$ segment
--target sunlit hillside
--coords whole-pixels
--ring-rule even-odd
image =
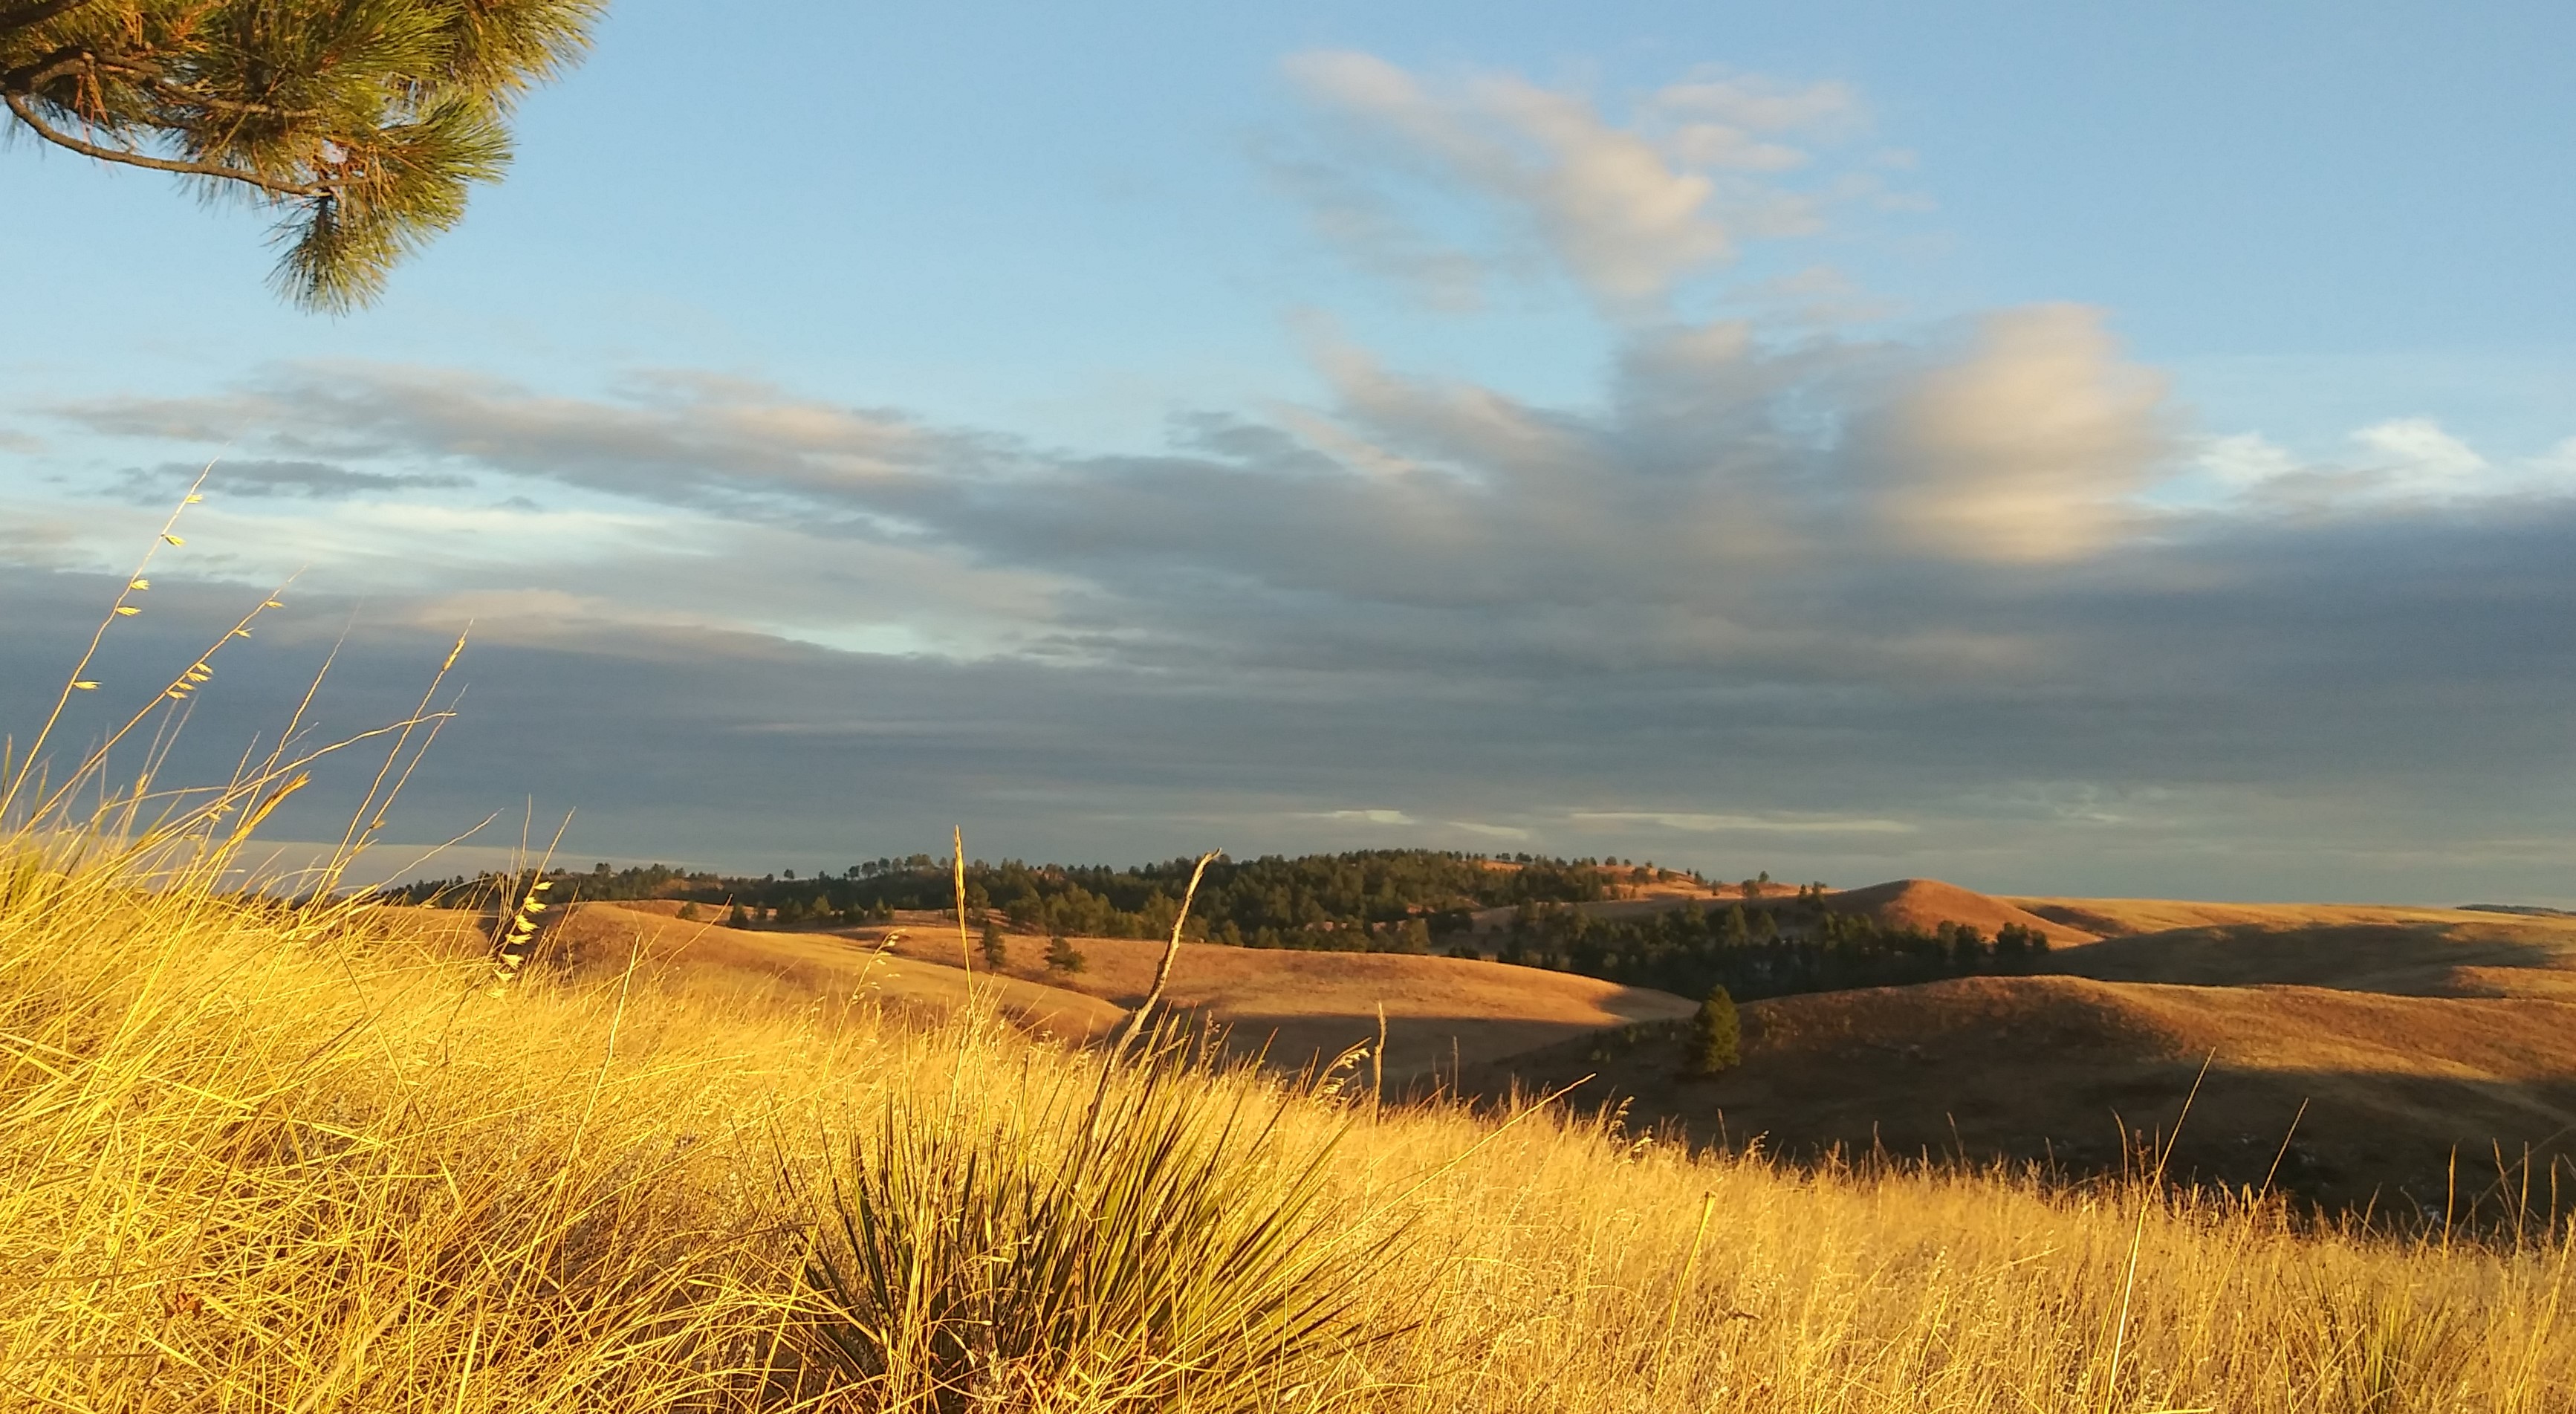
[[[9,1407],[52,1410],[1017,1409],[2551,1411],[2576,1399],[2576,1248],[2562,1229],[2503,1244],[2297,1230],[2274,1204],[2114,1183],[2049,1193],[2006,1174],[1803,1171],[1651,1144],[1534,1102],[1499,1111],[1372,1107],[1346,1071],[1300,1090],[1263,1075],[1072,1051],[979,1004],[934,1013],[848,989],[657,966],[517,970],[418,914],[255,906],[50,867],[21,840],[0,900],[0,1355]]]

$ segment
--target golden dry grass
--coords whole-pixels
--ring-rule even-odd
[[[0,894],[0,1405],[25,1410],[466,1411],[877,1406],[798,1357],[817,1303],[798,1281],[802,1210],[781,1191],[893,1113],[916,1125],[1008,1133],[1099,1063],[965,1014],[933,1026],[849,992],[782,1001],[693,993],[685,973],[523,974],[493,995],[491,966],[364,911],[287,912],[45,867],[22,848]],[[2576,1408],[2576,1252],[2563,1235],[2507,1249],[2295,1232],[2274,1207],[2209,1204],[2121,1186],[2059,1195],[1996,1175],[1809,1172],[1643,1144],[1539,1110],[1508,1124],[1451,1109],[1367,1110],[1231,1071],[1185,1079],[1207,1103],[1281,1104],[1281,1143],[1309,1156],[1330,1138],[1314,1242],[1356,1242],[1401,1228],[1405,1258],[1342,1295],[1349,1321],[1391,1338],[1275,1390],[1277,1407],[1508,1411],[2496,1411]],[[996,1378],[994,1409],[1144,1408]],[[1260,1203],[1273,1171],[1254,1165],[1240,1201]]]
[[[1260,1051],[1281,1068],[1293,1070],[1376,1038],[1379,1013],[1386,1018],[1388,1043],[1382,1069],[1389,1085],[1494,1061],[1609,1027],[1687,1017],[1697,1004],[1665,993],[1570,974],[1441,956],[1255,949],[1186,943],[1166,999],[1179,1009],[1225,1024],[1239,1051]],[[1073,938],[1086,963],[1079,973],[1050,972],[1044,961],[1048,940],[1040,935],[1006,936],[1007,972],[1018,982],[1037,983],[1127,1007],[1147,994],[1164,946],[1157,941]],[[961,960],[952,925],[944,938],[931,926],[912,923],[892,946],[896,954],[936,968],[955,969]],[[816,938],[826,934],[744,934],[754,940]],[[851,931],[864,938],[885,931],[872,928]]]
[[[1764,1000],[1744,1007],[1744,1064],[1713,1081],[1683,1077],[1683,1036],[1673,1027],[1621,1033],[1514,1060],[1510,1074],[1468,1074],[1469,1085],[1490,1096],[1513,1084],[1583,1084],[1571,1098],[1595,1105],[1624,1095],[1634,1122],[1676,1125],[1707,1143],[1729,1140],[1801,1157],[1832,1151],[2047,1163],[2070,1175],[2117,1173],[2134,1157],[2125,1133],[2175,1134],[2175,1171],[2196,1181],[2259,1186],[2269,1179],[2302,1202],[2410,1225],[2428,1215],[2481,1224],[2543,1221],[2576,1205],[2576,1005],[2529,997],[2418,997],[2310,986],[2200,987],[2039,976],[1981,978]]]
[[[2468,923],[2497,921],[2499,914],[2467,910],[2408,906],[2311,903],[2241,903],[2154,899],[2107,899],[2046,896],[1998,897],[1998,902],[2104,937],[2164,932],[2169,930],[2245,926],[2284,928],[2377,924]]]
[[[1124,1008],[1092,995],[1023,978],[987,976],[970,989],[953,920],[887,946],[882,938],[829,931],[738,930],[707,921],[680,920],[672,910],[621,903],[573,904],[547,933],[542,953],[548,963],[586,978],[620,970],[631,952],[652,975],[686,975],[688,990],[700,996],[731,989],[748,997],[772,996],[794,1006],[817,996],[857,996],[926,1021],[946,1018],[983,1004],[1026,1032],[1084,1041],[1102,1038],[1126,1019]]]

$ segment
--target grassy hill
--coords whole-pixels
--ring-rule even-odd
[[[1088,1411],[1198,1409],[1906,1414],[1930,1409],[2379,1414],[2567,1409],[2576,1390],[2576,1246],[2563,1226],[2496,1243],[2377,1237],[2292,1223],[2278,1206],[2123,1184],[2054,1191],[2006,1173],[1797,1167],[1643,1141],[1545,1108],[1473,1113],[1449,1104],[1372,1105],[1243,1070],[1119,1064],[986,1017],[972,995],[944,1014],[862,989],[796,1000],[786,981],[846,982],[842,966],[772,974],[772,952],[700,968],[692,945],[609,918],[573,965],[511,971],[460,947],[453,916],[244,903],[50,866],[25,845],[0,877],[0,1356],[9,1406],[55,1410],[548,1411],[1007,1408]],[[2120,999],[2170,987],[2049,977],[1921,987],[1950,1032],[2021,1027],[2020,994],[2067,1047],[2187,1048],[2195,1023]],[[1783,999],[1768,1043],[1831,1057],[1882,994]],[[761,948],[840,946],[782,935]],[[2421,1000],[2350,992],[2355,1005]]]
[[[1576,976],[1445,957],[1269,950],[1187,943],[1166,998],[1174,1008],[1228,1027],[1234,1048],[1291,1071],[1376,1039],[1381,1008],[1389,1036],[1382,1072],[1391,1087],[1493,1061],[1606,1028],[1685,1017],[1695,1005],[1680,998]],[[966,974],[954,919],[923,911],[883,924],[831,929],[745,930],[675,919],[676,903],[576,904],[548,942],[563,964],[594,976],[619,966],[639,939],[646,959],[659,969],[688,968],[693,988],[730,987],[801,1001],[861,989],[928,1015],[946,1015],[967,997]],[[1014,934],[1003,940],[1008,959],[996,978],[977,947],[972,960],[977,976],[998,981],[1004,1013],[1025,1029],[1085,1040],[1103,1035],[1147,994],[1164,945],[1140,940],[1088,937],[1069,939],[1085,960],[1079,973],[1049,969],[1043,936]],[[418,909],[433,919],[458,915]]]
[[[1579,1083],[1578,1103],[1623,1104],[1634,1123],[1670,1123],[1700,1142],[1751,1142],[1800,1160],[1831,1152],[2042,1163],[2065,1175],[2120,1172],[2143,1140],[2180,1131],[2170,1158],[2180,1178],[2277,1189],[2335,1209],[2468,1218],[2576,1198],[2567,1161],[2576,1120],[2576,921],[2448,910],[2034,899],[2032,909],[1930,880],[1908,880],[1828,895],[1825,903],[1896,927],[2045,926],[2056,942],[2043,976],[1991,976],[1784,997],[1747,1006],[1745,1066],[1713,1082],[1678,1077],[1685,998],[1557,971],[1454,958],[1185,945],[1170,1000],[1229,1029],[1235,1047],[1291,1072],[1374,1041],[1383,1008],[1390,1092],[1456,1083],[1486,1097]],[[667,903],[575,907],[557,937],[589,972],[616,967],[635,945],[652,966],[693,968],[692,983],[798,999],[865,993],[930,1019],[955,1013],[968,995],[953,919],[925,912],[863,927],[791,931],[674,923]],[[1044,937],[1006,934],[994,1002],[1022,1030],[1083,1040],[1105,1035],[1147,991],[1162,945],[1138,940],[1076,937],[1082,971],[1047,968]],[[2200,925],[2099,940],[2041,908],[2106,926],[2186,920]],[[1581,906],[1629,910],[1671,903],[1636,898]]]
[[[1718,1080],[1681,1079],[1682,1034],[1669,1025],[1563,1045],[1469,1077],[1482,1093],[1590,1079],[1580,1093],[1708,1141],[1761,1142],[1777,1153],[1872,1152],[2045,1162],[2074,1173],[2115,1172],[2134,1159],[2135,1135],[2180,1135],[2172,1153],[2179,1174],[2243,1186],[2266,1181],[2322,1204],[2384,1212],[2486,1214],[2576,1202],[2576,927],[2566,920],[2444,910],[2025,899],[2026,911],[2106,927],[2184,921],[2194,925],[2059,947],[2045,964],[2053,975],[1969,977],[1927,984],[1779,998],[1744,1007],[1745,1064]]]
[[[1506,1057],[1607,1028],[1686,1017],[1696,1004],[1669,994],[1566,974],[1437,956],[1270,950],[1185,943],[1168,995],[1173,1006],[1227,1026],[1238,1048],[1263,1052],[1276,1064],[1292,1070],[1374,1039],[1381,1008],[1387,1023],[1386,1079],[1391,1086]],[[1044,937],[1021,935],[1007,938],[1010,973],[1125,1007],[1146,995],[1164,945],[1135,940],[1084,938],[1070,940],[1086,960],[1082,971],[1068,974],[1046,969]],[[959,959],[952,922],[944,938],[935,924],[909,932],[894,945],[902,956],[953,967]]]

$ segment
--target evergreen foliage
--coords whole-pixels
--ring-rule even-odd
[[[1008,953],[1003,933],[997,921],[988,916],[983,924],[980,941],[980,949],[983,960],[989,968],[999,970],[1008,964]]]
[[[1294,858],[1220,859],[1209,866],[1191,913],[1189,937],[1246,946],[1353,951],[1429,950],[1435,936],[1464,931],[1477,908],[1597,900],[1610,895],[1599,861],[1519,857],[1508,860],[1425,850],[1382,850]],[[927,853],[861,862],[838,874],[735,876],[662,866],[553,872],[560,898],[590,900],[681,898],[781,909],[780,919],[890,920],[896,910],[948,911],[955,907],[949,859]],[[1018,929],[1083,936],[1155,938],[1169,935],[1195,859],[1130,868],[969,862],[968,907],[999,913]],[[460,902],[488,889],[481,879],[460,877],[409,884],[385,893],[390,902]]]
[[[208,194],[241,197],[278,213],[273,239],[285,248],[272,282],[286,297],[311,310],[343,311],[374,299],[393,264],[462,219],[470,184],[497,180],[511,159],[508,117],[518,96],[575,63],[606,0],[20,0],[0,6],[0,94],[19,131],[89,158],[177,174]]]
[[[1796,993],[1928,982],[1954,976],[2043,970],[2050,950],[2042,931],[2009,924],[1990,939],[1968,924],[1892,929],[1865,915],[1834,912],[1822,885],[1772,885],[1763,874],[1747,880],[1752,897],[1628,918],[1599,918],[1567,905],[1610,898],[1612,882],[1643,882],[1621,861],[1484,856],[1420,850],[1377,851],[1211,863],[1185,934],[1202,942],[1312,950],[1441,953],[1572,972],[1693,997],[1722,986],[1739,1002]],[[897,909],[946,913],[955,907],[949,859],[926,853],[861,862],[837,874],[733,876],[663,866],[555,872],[556,900],[679,898],[747,907],[754,921],[774,908],[780,921],[889,922]],[[1021,930],[1073,936],[1156,938],[1169,935],[1193,859],[1123,869],[974,861],[967,865],[969,907]],[[387,891],[391,902],[432,903],[515,896],[524,885],[492,877],[426,881]],[[1509,906],[1514,916],[1499,934],[1468,935],[1474,910]]]
[[[1691,1074],[1703,1077],[1716,1076],[1740,1064],[1740,1023],[1735,1002],[1725,987],[1721,985],[1712,989],[1694,1016],[1690,1038],[1689,1069]]]
[[[1088,961],[1081,952],[1074,948],[1065,936],[1060,933],[1051,937],[1045,963],[1052,970],[1070,974],[1084,971]]]
[[[1599,918],[1568,907],[1539,905],[1516,916],[1497,949],[1498,960],[1565,971],[1690,996],[1723,986],[1737,1001],[1821,991],[1921,983],[1958,976],[2039,971],[2046,956],[2046,939],[2038,930],[2010,924],[1992,941],[1973,925],[1945,921],[1931,930],[1887,926],[1866,915],[1833,911],[1820,895],[1809,893],[1764,904],[1674,909],[1642,918]]]

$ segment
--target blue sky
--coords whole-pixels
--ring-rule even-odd
[[[959,819],[995,853],[1090,859],[1406,842],[1602,853],[1842,882],[1920,872],[1991,888],[2404,898],[2564,894],[2569,481],[2576,480],[2576,109],[2550,65],[2576,42],[2576,13],[2543,5],[1791,6],[774,6],[760,35],[717,8],[623,0],[584,67],[525,107],[517,166],[370,311],[323,320],[271,300],[258,215],[16,142],[0,155],[4,250],[17,340],[0,357],[0,568],[25,606],[67,615],[138,539],[177,466],[225,455],[159,623],[215,611],[227,586],[305,566],[296,627],[192,733],[244,732],[343,627],[350,722],[470,617],[475,702],[410,837],[536,794],[583,811],[573,846],[594,855],[808,866],[922,847]],[[37,683],[61,635],[28,627],[0,668]],[[650,772],[595,749],[601,735],[656,743]]]

